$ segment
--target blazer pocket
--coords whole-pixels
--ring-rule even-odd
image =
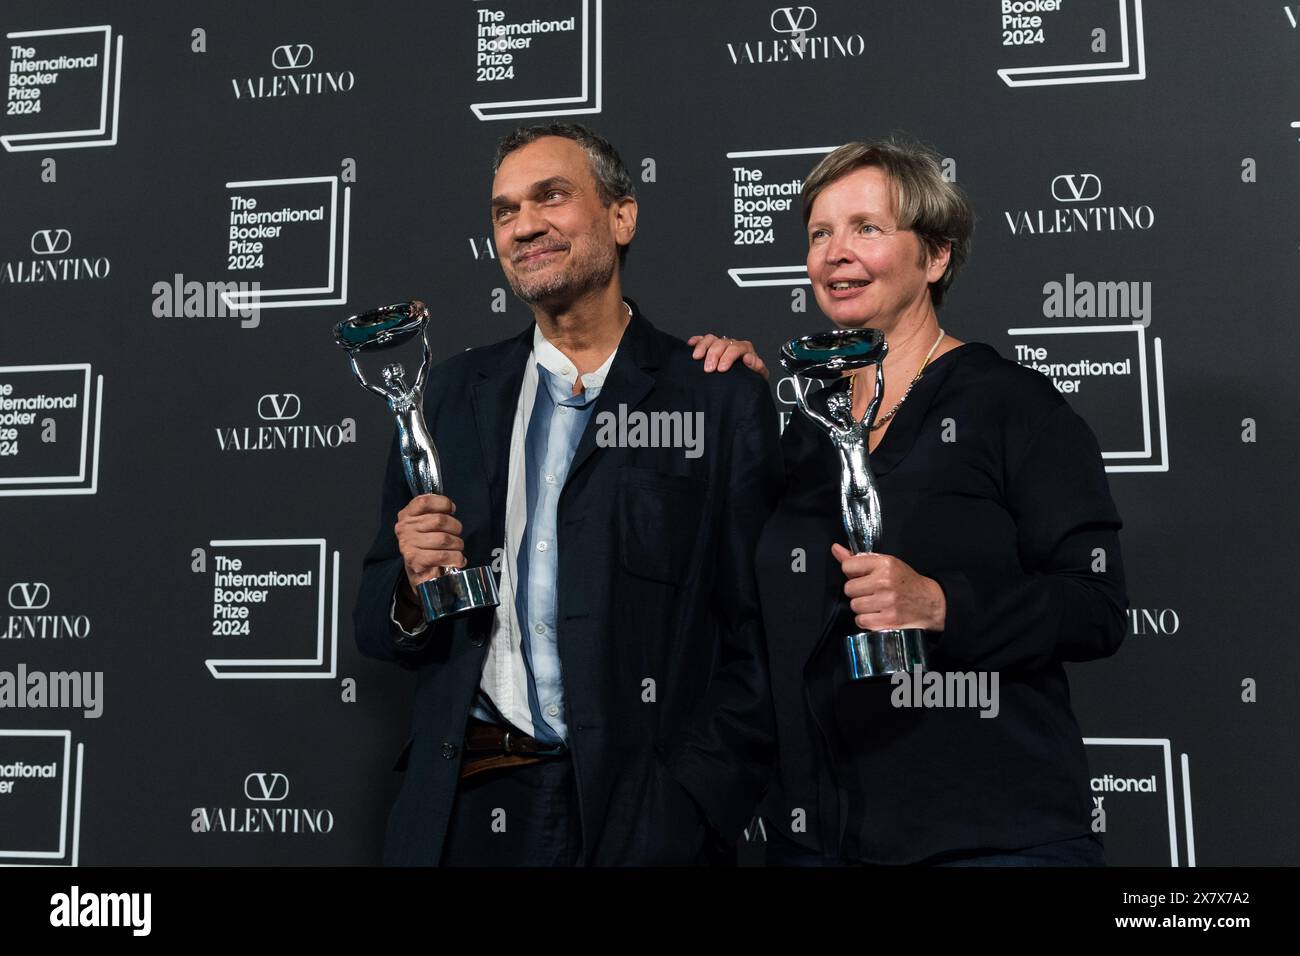
[[[623,568],[635,576],[673,585],[680,583],[688,569],[701,522],[708,490],[708,481],[684,476],[663,474],[652,469],[626,466],[621,470],[618,509],[619,555]]]

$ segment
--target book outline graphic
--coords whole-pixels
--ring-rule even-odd
[[[242,539],[210,540],[209,547],[214,548],[285,546],[310,546],[319,548],[318,576],[319,586],[315,652],[313,657],[281,658],[244,657],[240,658],[208,658],[204,663],[212,677],[220,679],[328,679],[336,676],[337,666],[340,557],[338,551],[333,552],[333,566],[328,637],[326,623],[326,584],[327,548],[325,539]]]
[[[1008,335],[1082,334],[1120,332],[1132,332],[1135,336],[1139,381],[1142,403],[1143,448],[1135,450],[1102,450],[1102,458],[1107,462],[1105,469],[1107,473],[1169,472],[1168,436],[1164,382],[1162,342],[1159,337],[1152,337],[1156,415],[1156,423],[1158,430],[1159,460],[1153,459],[1153,442],[1151,412],[1152,383],[1148,368],[1145,324],[1130,324],[1058,327],[1029,327],[1008,329]],[[1122,463],[1110,463],[1121,459],[1152,459],[1144,462]]]
[[[602,0],[591,0],[581,0],[581,91],[579,95],[502,101],[485,101],[470,104],[470,109],[480,121],[527,118],[532,116],[595,114],[602,111]]]
[[[72,768],[71,757],[71,730],[60,730],[0,729],[0,737],[44,737],[61,738],[63,742],[63,769],[60,802],[60,816],[58,846],[57,850],[35,850],[21,851],[0,849],[0,867],[11,866],[52,866],[58,863],[4,862],[8,860],[63,860],[68,854],[68,818],[71,798],[72,823],[70,859],[64,865],[79,866],[79,845],[83,784],[84,744],[77,744],[75,771],[75,790],[69,794],[69,772]]]
[[[1133,81],[1146,79],[1146,75],[1142,0],[1121,0],[1117,0],[1121,37],[1120,59],[1101,63],[1082,63],[998,69],[997,73],[1008,87],[1023,87]]]
[[[1170,860],[1170,867],[1180,867],[1177,833],[1171,748],[1170,738],[1121,738],[1117,737],[1095,738],[1084,737],[1082,742],[1088,746],[1151,746],[1160,748],[1166,789],[1166,806]],[[1187,867],[1196,867],[1196,857],[1190,783],[1189,761],[1187,753],[1181,753],[1180,761],[1186,841]]]
[[[727,268],[727,273],[740,288],[757,287],[811,285],[805,264],[795,265]],[[728,160],[801,155],[825,155],[839,147],[831,146],[759,150],[735,151],[725,153]]]
[[[330,225],[327,278],[324,286],[281,289],[233,290],[220,292],[221,299],[231,311],[244,310],[254,307],[261,309],[325,305],[346,304],[348,297],[350,222],[350,185],[343,188],[342,223],[339,222],[339,176],[320,176],[226,182],[226,189],[321,183],[328,183],[330,187]],[[266,301],[271,296],[311,296],[316,294],[334,295],[332,298],[297,298],[281,301]],[[341,231],[341,249],[338,243]]]
[[[86,481],[87,459],[89,454],[89,485],[82,487],[26,487],[0,488],[0,496],[33,496],[97,494],[102,416],[103,374],[95,376],[95,390],[93,436],[93,449],[90,445],[91,433],[90,413],[91,365],[87,363],[65,363],[22,366],[0,366],[0,374],[9,373],[58,371],[82,371],[86,377],[82,391],[82,438],[78,471],[76,475],[0,477],[0,486],[37,485],[42,484],[81,483]]]
[[[123,49],[123,37],[119,34],[116,40],[116,55],[112,58],[111,115],[109,111],[110,91],[110,54],[113,49],[111,25],[13,32],[5,34],[8,40],[42,36],[51,36],[104,31],[103,61],[104,65],[98,127],[90,129],[8,134],[0,137],[0,142],[8,152],[111,146],[117,143],[121,85],[121,68]]]

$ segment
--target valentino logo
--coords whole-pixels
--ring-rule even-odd
[[[278,46],[273,50],[272,63],[275,68],[280,70],[295,69],[301,69],[310,65],[314,59],[314,50],[311,45],[299,43]]]
[[[272,49],[271,62],[277,73],[231,79],[234,94],[237,100],[348,92],[355,88],[356,77],[351,70],[309,70],[315,58],[313,45],[305,43],[280,44]]]
[[[30,246],[33,253],[40,255],[62,254],[70,249],[71,239],[70,230],[63,228],[57,229],[44,229],[38,230],[32,234]]]
[[[256,802],[278,802],[286,799],[289,792],[289,783],[286,775],[278,772],[254,772],[246,776],[244,783],[244,793],[248,800]]]
[[[41,582],[16,582],[8,589],[8,604],[16,613],[6,619],[0,616],[0,640],[35,639],[39,640],[84,639],[90,635],[92,627],[90,619],[85,614],[74,614],[38,613],[48,608],[51,602],[51,590],[48,584]]]
[[[8,603],[13,610],[27,611],[41,610],[48,606],[50,599],[50,590],[47,584],[39,582],[17,582],[10,586],[8,594]]]
[[[257,404],[257,415],[264,424],[253,426],[216,427],[219,450],[224,451],[259,451],[335,448],[356,442],[356,420],[349,417],[342,419],[336,424],[295,423],[302,411],[302,401],[297,393],[268,393],[259,397]]]
[[[770,17],[770,25],[774,32],[793,35],[799,35],[804,34],[813,29],[817,22],[817,14],[814,8],[806,6],[780,7],[773,10]]]
[[[787,376],[779,379],[776,391],[778,401],[783,404],[792,405],[797,405],[797,387],[793,376]]]
[[[257,417],[269,424],[259,425],[236,425],[232,428],[217,427],[217,446],[223,451],[266,451],[300,449],[333,449],[356,441],[356,419],[340,419],[337,424],[297,424],[293,422],[303,411],[303,401],[293,392],[274,392],[257,399]]]
[[[483,237],[481,240],[474,237],[469,237],[472,253],[476,261],[481,258],[496,259],[494,241],[489,237]]]
[[[289,807],[284,804],[289,795],[289,780],[283,772],[254,772],[245,776],[244,795],[252,805],[221,807],[196,807],[191,810],[191,830],[197,833],[287,834],[327,834],[333,832],[335,821],[332,810]]]
[[[1101,196],[1101,184],[1098,176],[1091,173],[1072,173],[1059,175],[1052,180],[1051,187],[1053,197],[1060,202],[1082,202],[1095,200]]]
[[[285,421],[297,418],[301,411],[301,403],[298,395],[291,393],[282,394],[267,394],[260,397],[258,404],[258,415],[262,420],[271,421]]]
[[[1099,175],[1089,172],[1073,172],[1056,175],[1050,182],[1051,195],[1061,205],[1043,209],[1004,210],[1004,218],[1013,235],[1037,235],[1146,230],[1153,228],[1155,216],[1150,204],[1129,202],[1116,205],[1101,205],[1096,202],[1102,196],[1102,185]]]
[[[1169,608],[1160,609],[1130,608],[1128,612],[1130,623],[1130,633],[1136,636],[1170,636],[1178,633],[1181,621],[1176,610]]]
[[[30,250],[37,257],[24,260],[0,261],[0,284],[75,280],[92,278],[105,279],[111,270],[111,264],[106,257],[70,256],[71,232],[66,228],[46,228],[33,231],[29,243]]]
[[[810,32],[819,25],[819,16],[816,8],[806,5],[793,5],[772,8],[769,17],[769,28],[779,36],[724,43],[732,65],[750,64],[754,65],[854,57],[859,57],[865,54],[865,40],[861,33],[834,33],[835,24],[831,24],[831,32],[811,37]]]

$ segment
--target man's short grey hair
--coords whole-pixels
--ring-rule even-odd
[[[631,176],[615,148],[603,137],[583,125],[552,123],[517,128],[502,139],[497,146],[493,167],[494,174],[509,154],[541,138],[554,136],[572,140],[582,147],[587,154],[592,174],[598,188],[600,199],[605,206],[626,198],[635,198]]]

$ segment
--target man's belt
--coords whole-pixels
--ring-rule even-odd
[[[465,759],[461,763],[460,777],[463,781],[484,771],[539,763],[547,758],[561,756],[569,753],[563,744],[544,743],[517,730],[471,718],[464,739]]]
[[[464,748],[466,754],[512,754],[542,757],[564,755],[568,750],[562,743],[554,744],[540,741],[515,729],[471,718],[465,735]]]

